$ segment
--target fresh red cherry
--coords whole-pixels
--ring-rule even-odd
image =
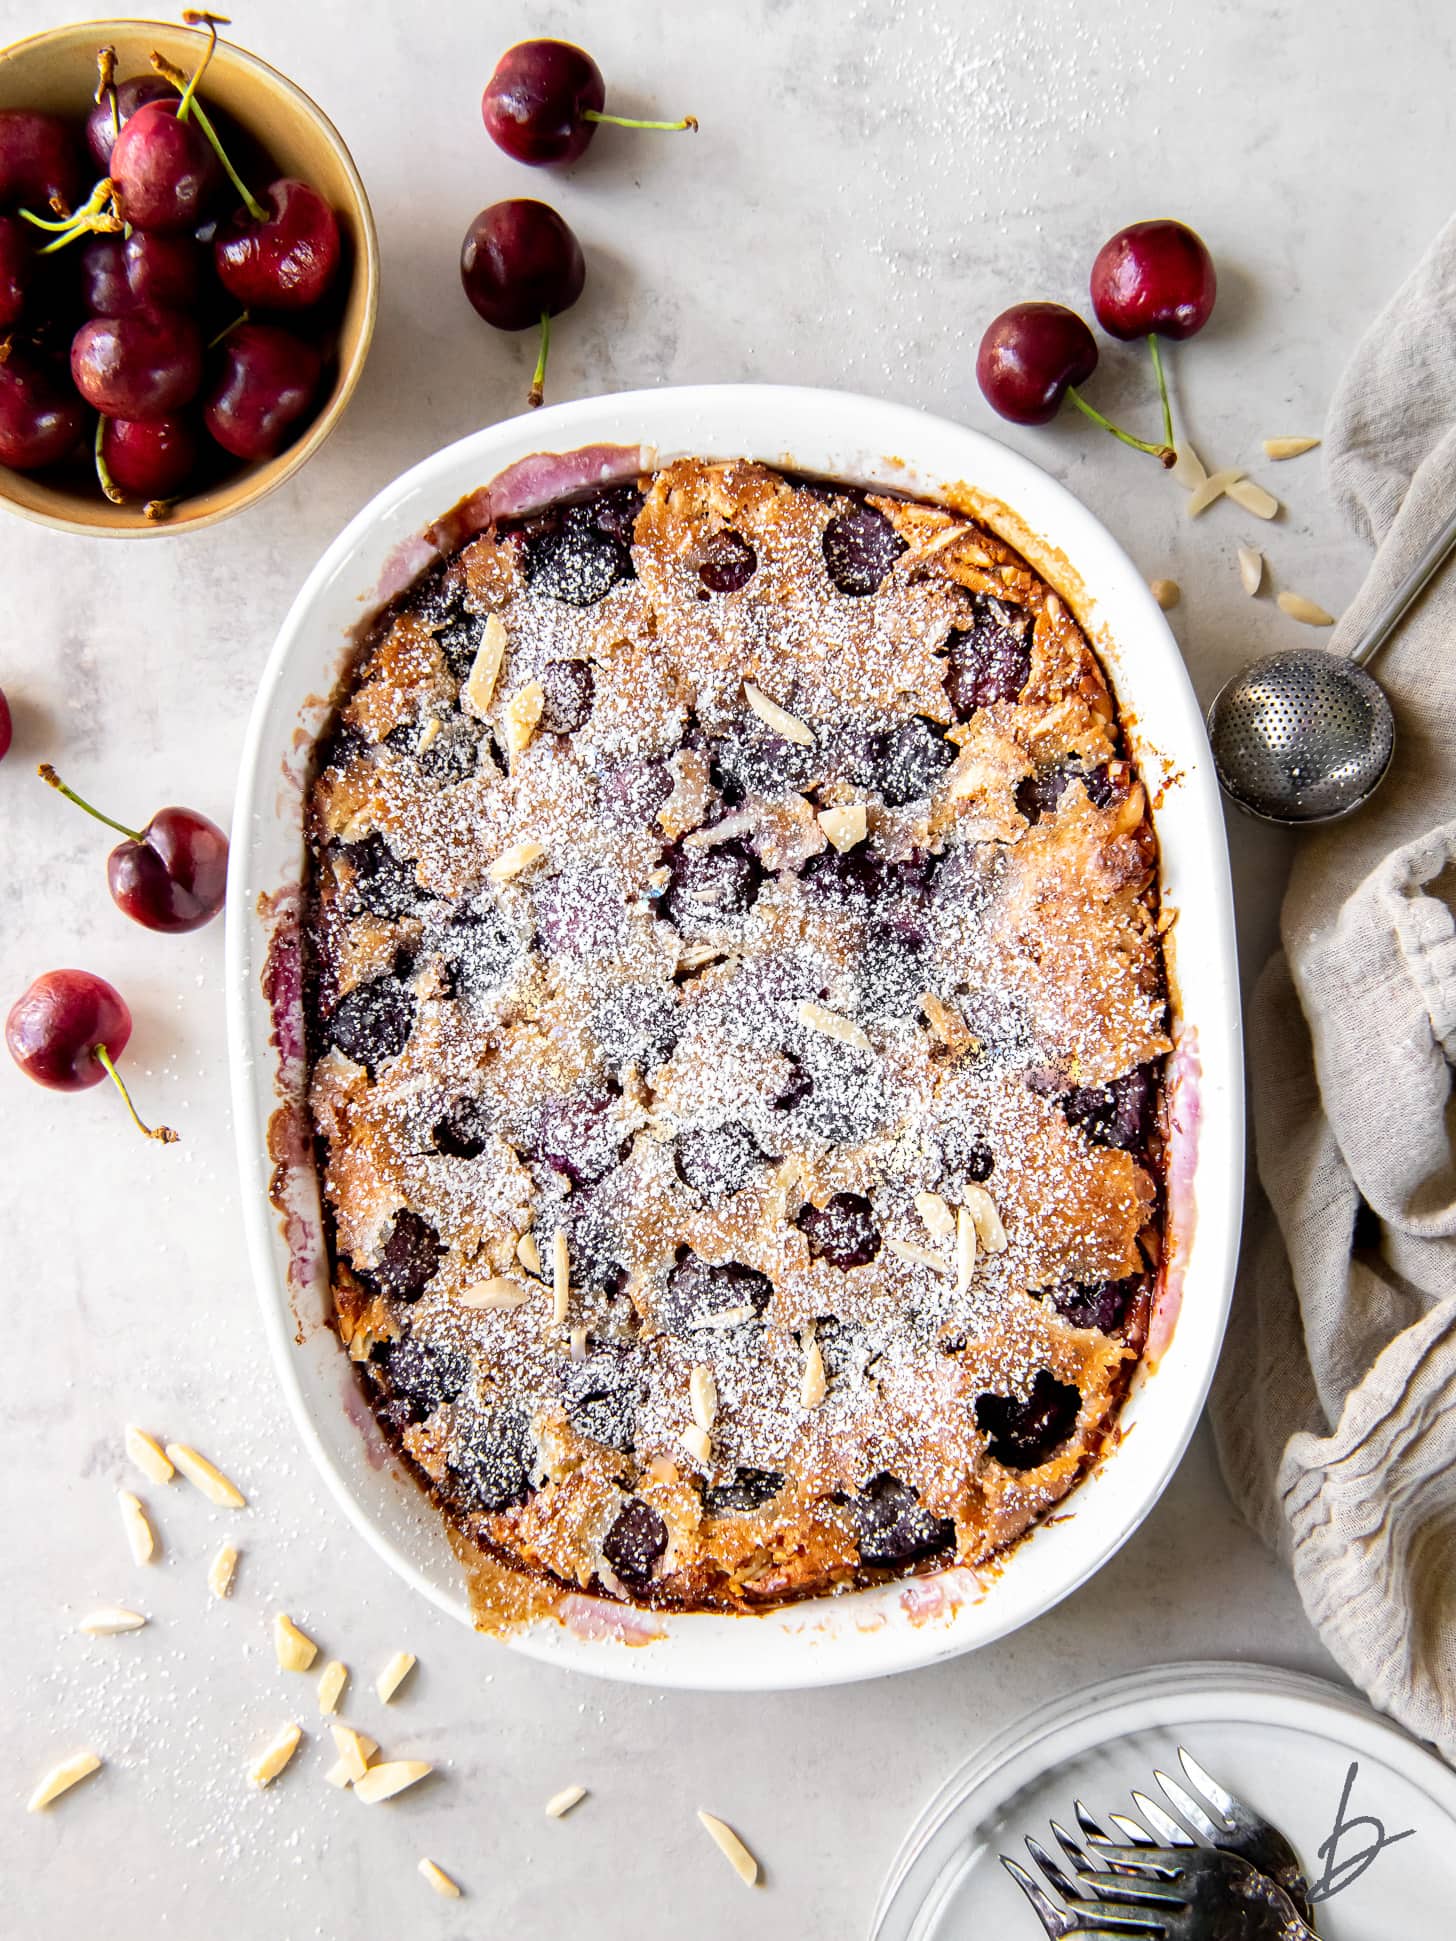
[[[0,215],[0,330],[9,327],[21,317],[34,276],[35,256],[25,225],[11,217]]]
[[[193,120],[179,120],[180,100],[155,100],[140,107],[125,123],[113,146],[110,171],[121,216],[136,230],[190,230],[201,220],[205,207],[221,180],[221,168],[211,144]]]
[[[111,984],[89,972],[65,968],[43,974],[17,1000],[8,1014],[5,1032],[7,1047],[20,1070],[39,1084],[58,1091],[83,1091],[109,1076],[117,1086],[137,1127],[149,1137],[168,1144],[177,1141],[178,1134],[167,1126],[149,1127],[140,1119],[115,1066],[131,1037],[132,1021],[128,1005]]]
[[[229,293],[246,309],[295,310],[314,304],[326,293],[338,269],[341,250],[339,226],[332,207],[314,188],[299,180],[281,177],[264,190],[261,221],[247,206],[237,209],[219,230],[212,250],[217,276]]]
[[[69,211],[79,200],[84,184],[80,153],[71,128],[58,116],[26,110],[0,109],[0,207],[23,206],[40,215],[54,214],[57,202]]]
[[[203,414],[206,428],[217,443],[234,457],[250,462],[270,458],[280,449],[292,427],[305,415],[315,399],[322,370],[320,352],[291,333],[270,325],[245,323],[230,331],[221,347],[223,371],[205,399]]]
[[[1045,424],[1055,417],[1065,398],[1123,442],[1159,457],[1168,467],[1177,461],[1171,446],[1153,446],[1116,427],[1082,397],[1076,387],[1092,375],[1098,360],[1097,344],[1083,318],[1062,305],[1034,300],[1012,306],[995,319],[985,332],[977,355],[977,378],[986,399],[1001,416],[1019,424]]]
[[[1201,238],[1190,227],[1169,218],[1137,222],[1119,231],[1098,252],[1091,274],[1091,301],[1099,323],[1110,334],[1124,341],[1155,334],[1180,341],[1192,336],[1207,323],[1216,299],[1216,276],[1212,258]]]
[[[4,759],[11,746],[13,729],[11,712],[8,701],[3,691],[0,689],[0,760]]]
[[[118,133],[139,109],[151,102],[176,100],[174,90],[158,74],[132,77],[103,91],[103,98],[93,108],[88,116],[85,129],[87,145],[96,164],[104,172],[109,173],[112,153]]]
[[[115,317],[97,317],[82,325],[71,345],[71,378],[87,403],[106,415],[132,419],[173,414],[189,403],[200,387],[203,373],[203,347],[199,329],[192,317],[172,310],[153,310]]]
[[[102,420],[99,450],[99,470],[124,497],[152,502],[169,500],[178,496],[196,469],[198,457],[198,439],[189,421],[176,416],[134,420],[108,417]]]
[[[81,256],[80,289],[87,313],[95,317],[115,317],[152,309],[188,311],[199,303],[205,262],[204,252],[191,236],[138,230],[127,236],[103,236],[88,244]]]
[[[476,216],[466,233],[461,252],[460,273],[466,296],[481,317],[498,329],[512,331],[541,326],[541,346],[528,400],[533,407],[542,403],[549,338],[549,318],[574,305],[584,286],[585,262],[577,238],[561,217],[546,204],[530,199],[512,199],[489,206]]]
[[[0,364],[0,463],[22,471],[39,469],[65,458],[80,440],[85,427],[85,414],[79,397],[51,367],[22,352],[13,350]]]
[[[523,41],[508,49],[501,57],[483,93],[482,110],[484,124],[493,141],[514,159],[532,165],[573,162],[585,151],[599,123],[639,129],[670,131],[697,130],[696,117],[688,116],[673,122],[630,119],[604,114],[605,84],[596,62],[581,48],[569,42],[545,38]]]
[[[53,788],[95,818],[127,838],[110,852],[107,869],[111,895],[122,912],[144,927],[167,933],[190,932],[208,921],[221,910],[225,894],[228,842],[225,833],[201,813],[173,806],[158,811],[141,831],[135,831],[103,814],[65,785],[50,764],[42,764],[38,772]]]

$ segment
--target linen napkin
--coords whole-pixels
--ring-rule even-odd
[[[1451,1085],[1456,1031],[1456,565],[1448,565],[1384,651],[1376,669],[1395,706],[1397,737],[1393,770],[1372,803],[1348,822],[1301,836],[1281,919],[1281,945],[1253,992],[1247,1046],[1258,1175],[1228,1337],[1211,1405],[1225,1478],[1248,1520],[1289,1562],[1306,1611],[1335,1659],[1376,1704],[1456,1763],[1456,1112]],[[1328,643],[1345,652],[1456,504],[1456,219],[1451,222],[1360,346],[1333,402],[1326,438],[1327,481],[1356,533],[1377,548],[1369,576]]]

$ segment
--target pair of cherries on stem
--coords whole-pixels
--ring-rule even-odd
[[[993,321],[982,338],[977,361],[977,379],[987,400],[1001,416],[1021,424],[1049,423],[1067,398],[1091,420],[1131,447],[1152,454],[1170,468],[1176,461],[1172,415],[1158,339],[1184,340],[1196,334],[1209,319],[1217,292],[1213,261],[1203,241],[1190,227],[1169,218],[1136,223],[1116,233],[1096,255],[1090,281],[1092,308],[1104,330],[1125,342],[1146,337],[1156,373],[1163,415],[1162,444],[1141,440],[1110,421],[1077,391],[1097,367],[1098,349],[1089,327],[1077,313],[1060,304],[1035,301],[1012,306]]]
[[[498,330],[516,331],[540,327],[540,346],[528,396],[532,408],[542,403],[552,317],[574,305],[585,283],[585,260],[574,231],[550,206],[533,198],[516,198],[489,206],[473,219],[461,248],[460,273],[466,296],[481,317]],[[517,160],[533,166],[574,162],[584,153],[599,124],[671,132],[698,129],[692,115],[673,122],[632,119],[605,114],[605,82],[596,62],[579,46],[550,38],[517,43],[502,56],[483,93],[482,114],[486,130],[500,148]]]

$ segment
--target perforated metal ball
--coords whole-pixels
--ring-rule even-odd
[[[1388,700],[1377,682],[1354,662],[1317,648],[1280,652],[1252,664],[1225,686],[1209,709],[1208,723],[1216,771],[1223,788],[1240,807],[1265,820],[1293,823],[1325,822],[1348,813],[1367,799],[1387,772],[1394,750],[1394,723]]]

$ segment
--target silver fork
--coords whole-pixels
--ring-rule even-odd
[[[1163,1941],[1318,1941],[1283,1891],[1237,1854],[1198,1846],[1106,1845],[1096,1851],[1107,1867],[1098,1869],[1059,1826],[1052,1824],[1059,1843],[1078,1871],[1071,1881],[1032,1837],[1026,1840],[1033,1859],[1067,1905],[1057,1908],[1024,1868],[1004,1854],[1001,1862],[1023,1892],[1051,1941],[1077,1935],[1158,1936]]]

